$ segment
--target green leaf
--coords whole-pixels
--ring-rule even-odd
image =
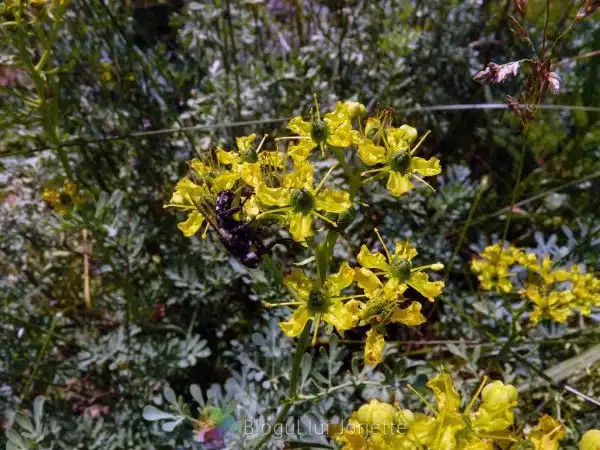
[[[194,399],[200,406],[204,407],[206,405],[205,404],[202,392],[199,386],[195,384],[192,384],[189,389],[191,394]]]
[[[167,385],[166,384],[163,390],[163,394],[165,398],[170,404],[174,405],[178,404],[177,403],[175,392]]]
[[[168,419],[174,419],[179,417],[175,415],[161,410],[151,405],[146,405],[143,410],[143,416],[145,420],[150,421],[154,421]]]
[[[28,449],[28,446],[24,439],[23,439],[19,433],[12,429],[8,429],[7,431],[6,429],[6,436],[8,440],[14,444],[17,448],[22,449]]]

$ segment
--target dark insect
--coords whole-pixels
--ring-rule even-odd
[[[255,230],[251,227],[251,223],[242,222],[234,218],[234,214],[241,210],[243,203],[239,206],[234,208],[233,203],[236,197],[233,191],[225,190],[218,193],[217,197],[215,210],[216,214],[216,224],[213,225],[217,232],[220,240],[229,252],[247,266],[253,268],[257,267],[266,251]]]

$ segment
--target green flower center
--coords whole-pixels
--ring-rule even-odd
[[[400,258],[394,259],[390,265],[390,271],[393,277],[397,279],[401,282],[407,281],[410,277],[412,266],[411,262],[405,259]]]
[[[329,130],[327,124],[323,120],[315,119],[311,124],[311,136],[312,140],[318,143],[325,142],[329,134]]]
[[[323,313],[327,312],[329,306],[329,302],[327,298],[322,291],[315,289],[310,291],[307,304],[308,309],[312,313]]]
[[[353,222],[356,217],[356,210],[352,207],[338,214],[336,222],[339,230],[343,230],[349,226]]]
[[[392,170],[400,173],[404,175],[410,167],[411,158],[408,152],[403,150],[401,150],[394,153],[390,159],[389,164]]]
[[[65,193],[60,193],[59,196],[59,200],[61,205],[63,205],[67,206],[72,204],[72,198],[69,194]]]
[[[311,211],[314,207],[315,201],[313,196],[306,188],[302,188],[293,191],[291,197],[291,205],[294,211],[306,214]]]
[[[241,154],[243,160],[248,163],[256,163],[258,160],[258,153],[254,150],[253,149],[245,152]]]

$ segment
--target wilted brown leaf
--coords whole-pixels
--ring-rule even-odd
[[[509,75],[516,76],[520,66],[520,62],[516,61],[500,65],[490,62],[484,70],[477,73],[473,78],[474,80],[483,84],[492,83],[502,83]]]

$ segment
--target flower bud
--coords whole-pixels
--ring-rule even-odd
[[[483,388],[482,395],[483,403],[482,407],[491,411],[496,411],[506,409],[512,407],[517,402],[518,392],[516,388],[509,384],[506,385],[500,381],[494,381]]]
[[[371,402],[361,406],[357,412],[356,417],[359,422],[364,425],[390,428],[394,422],[396,412],[395,407],[387,403],[383,403],[376,400],[371,400]]]
[[[592,429],[585,432],[579,444],[579,450],[600,450],[600,430],[596,429]]]

